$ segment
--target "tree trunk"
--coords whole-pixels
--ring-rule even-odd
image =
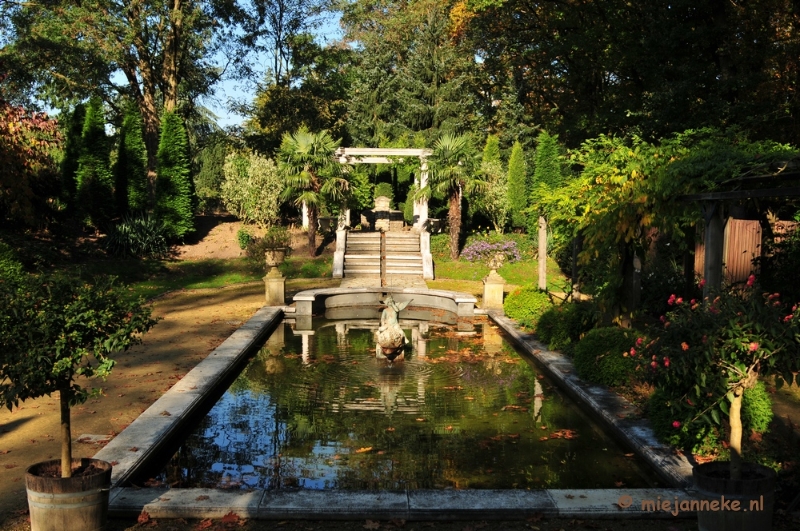
[[[61,478],[69,478],[72,474],[71,465],[72,467],[71,428],[70,417],[69,394],[68,389],[62,389],[59,391],[60,399],[61,426]]]
[[[457,260],[459,256],[459,247],[461,216],[461,193],[460,188],[456,188],[450,195],[449,202],[449,211],[448,215],[450,231],[450,256],[452,260]]]
[[[450,226],[450,260],[458,260],[458,241],[461,235],[461,187],[454,189],[450,194],[450,208],[447,214],[447,219]]]
[[[740,387],[733,391],[734,397],[730,407],[729,414],[730,429],[731,428],[729,441],[730,447],[730,479],[737,480],[741,478],[741,455],[742,433],[741,409],[743,389]]]
[[[163,74],[164,80],[164,106],[165,112],[173,112],[177,105],[178,99],[179,73],[181,50],[180,46],[182,29],[182,4],[181,0],[173,0],[170,16],[170,26],[165,45]]]
[[[318,208],[315,204],[314,206],[309,206],[308,211],[308,218],[309,222],[308,233],[308,252],[310,257],[314,257],[316,254],[316,233],[318,221]]]

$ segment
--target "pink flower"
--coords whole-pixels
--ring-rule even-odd
[[[670,359],[668,357],[664,357],[664,361],[663,362],[665,367],[669,367],[670,365]]]
[[[675,294],[671,294],[667,302],[670,306],[674,304],[676,300],[676,296]]]
[[[642,337],[638,337],[636,341],[636,346],[641,346],[643,343],[643,339]]]
[[[663,314],[660,318],[660,320],[662,323],[666,322],[666,318]]]
[[[749,351],[751,352],[755,352],[757,351],[759,347],[759,343],[755,342],[751,342],[749,345]]]
[[[651,366],[654,370],[655,369],[658,367],[658,363],[656,361],[652,361],[654,362],[651,362]]]
[[[681,422],[680,422],[676,420],[672,423],[673,428],[678,429],[681,427]]]
[[[689,347],[688,343],[684,342],[682,342],[681,345],[682,350],[684,351],[688,351],[690,347]]]
[[[793,317],[793,314],[786,315],[783,321],[786,322],[790,321]]]
[[[693,403],[690,398],[689,400],[688,397],[686,401],[688,405],[693,406],[695,405]]]
[[[636,351],[634,347],[633,346],[630,350],[630,352],[631,356],[635,356],[636,355]]]
[[[753,275],[751,274],[748,278],[747,282],[747,286],[750,287],[752,287],[756,279],[755,275]]]
[[[682,304],[683,300],[681,297],[678,297],[675,301],[675,303],[679,305]]]
[[[705,287],[706,281],[705,279],[701,279],[699,282],[698,286],[701,288]]]
[[[693,299],[690,300],[690,304],[695,305],[697,301],[697,300],[693,298]]]

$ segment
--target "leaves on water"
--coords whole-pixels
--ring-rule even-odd
[[[358,454],[365,453],[370,451],[374,448],[370,446],[371,447],[363,447],[356,450],[355,453]]]

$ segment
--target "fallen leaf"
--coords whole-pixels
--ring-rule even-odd
[[[201,495],[197,497],[196,496],[196,501],[200,501],[209,500],[210,498],[209,496],[205,495]]]
[[[355,453],[359,454],[368,452],[372,450],[372,447],[363,447],[356,450]]]
[[[222,517],[222,523],[238,523],[239,521],[239,516],[232,511]]]
[[[570,499],[574,499],[574,495],[569,494],[565,494],[565,498]]]
[[[212,520],[210,519],[205,519],[198,523],[197,527],[194,529],[201,530],[202,530],[210,528],[213,524]]]
[[[545,441],[549,440],[549,437],[545,436],[542,437],[538,440],[541,441]]]
[[[15,464],[7,464],[3,466],[7,469],[12,469],[17,467],[19,465]]]
[[[4,455],[9,453],[11,451],[9,450],[0,450],[0,455]]]
[[[376,521],[368,520],[367,519],[363,529],[376,530],[380,528],[380,523]]]
[[[615,481],[614,483],[616,487],[621,487],[625,485],[625,483],[621,481]]]
[[[129,451],[134,452],[138,452],[138,447],[134,447],[136,446],[129,448]]]
[[[151,519],[149,513],[145,512],[147,511],[142,511],[138,517],[137,522],[139,524],[144,524],[148,523]]]
[[[386,431],[390,432],[394,432],[395,430],[395,428],[393,427],[390,427],[386,428]]]

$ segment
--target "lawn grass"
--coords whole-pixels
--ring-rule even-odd
[[[488,266],[480,262],[471,262],[464,260],[451,261],[447,260],[437,260],[435,264],[435,275],[437,279],[443,279],[480,282],[489,272]],[[497,272],[511,285],[529,285],[538,283],[538,260],[523,260],[503,265]],[[564,291],[570,282],[560,270],[556,262],[548,258],[547,267],[547,284],[548,290],[559,291]]]

